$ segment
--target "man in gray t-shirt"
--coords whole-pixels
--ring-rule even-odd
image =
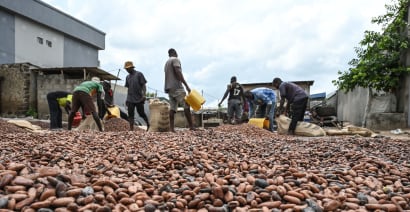
[[[166,63],[164,68],[165,74],[165,82],[164,89],[166,93],[168,93],[170,104],[169,119],[170,117],[170,131],[175,133],[174,124],[174,117],[177,110],[178,104],[184,108],[184,113],[188,123],[190,129],[194,130],[191,113],[190,111],[190,107],[185,101],[186,93],[183,86],[184,85],[189,94],[191,90],[186,82],[182,73],[181,63],[178,57],[178,55],[175,49],[171,48],[168,51],[169,58]]]
[[[296,127],[298,121],[303,121],[306,108],[307,108],[308,96],[304,89],[297,85],[293,83],[289,82],[284,82],[279,78],[274,78],[272,84],[274,88],[279,89],[280,95],[281,97],[280,104],[277,115],[289,112],[291,107],[292,113],[291,120],[288,131],[288,135],[294,135]],[[287,102],[286,108],[284,111],[283,105],[286,98]]]

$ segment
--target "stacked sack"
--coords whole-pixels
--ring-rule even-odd
[[[170,107],[168,102],[159,100],[160,99],[154,98],[156,99],[151,99],[149,103],[150,117],[149,116],[150,127],[148,131],[151,132],[168,132],[169,130],[169,126],[170,122],[169,117],[169,109]]]

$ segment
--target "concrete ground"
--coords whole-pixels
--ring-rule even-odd
[[[403,129],[397,130],[399,129],[394,130],[376,131],[374,132],[376,133],[386,137],[390,137],[391,138],[405,140],[410,141],[410,128],[408,129]]]

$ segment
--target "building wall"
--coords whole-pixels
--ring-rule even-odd
[[[53,7],[39,0],[0,0],[0,38],[0,64],[25,63],[30,63],[44,68],[57,67],[99,67],[98,51],[105,48],[105,33],[64,13]],[[42,39],[44,43],[40,44],[38,39]]]
[[[37,102],[38,118],[43,119],[49,119],[49,111],[47,99],[46,97],[49,92],[58,91],[63,91],[72,92],[75,87],[85,80],[81,79],[68,79],[62,74],[51,74],[47,75],[37,75]],[[63,112],[63,120],[67,120],[67,114]]]
[[[269,88],[275,91],[276,97],[276,103],[279,103],[280,99],[280,97],[279,90],[275,89],[272,85],[272,83],[250,83],[248,84],[242,84],[244,91],[251,90],[255,88],[264,87]],[[310,95],[310,86],[315,82],[313,81],[296,81],[292,83],[294,83],[296,84],[305,90],[308,96]],[[310,102],[308,102],[308,107],[310,106]]]
[[[57,9],[48,4],[39,0],[0,0],[0,9],[5,8],[13,13],[31,20],[34,20],[40,24],[48,27],[60,32],[64,33],[84,42],[88,43],[93,46],[97,49],[105,49],[105,33]]]
[[[100,66],[98,58],[98,50],[89,45],[86,44],[73,39],[69,37],[65,37],[64,40],[64,62],[63,67],[98,67]]]
[[[23,63],[28,61],[32,64],[43,67],[63,67],[64,53],[63,51],[64,47],[64,38],[62,34],[31,21],[17,17],[15,19],[15,63]]]
[[[0,112],[2,116],[7,117],[25,116],[30,107],[30,86],[31,73],[28,65],[24,64],[15,64],[11,65],[0,65],[0,78],[5,79],[1,81],[0,96],[1,105]]]
[[[4,11],[0,10],[0,33],[1,37],[0,42],[0,64],[7,64],[14,63],[14,57],[15,53],[14,46],[15,42],[14,33],[15,29],[14,18],[11,14],[7,13]]]
[[[362,124],[366,108],[366,104],[368,101],[369,93],[368,89],[363,88],[356,88],[351,92],[346,93],[343,91],[337,91],[337,116],[340,121],[348,121],[352,124],[358,126],[362,126]]]
[[[397,104],[396,95],[389,93],[378,92],[372,91],[371,94],[368,88],[357,87],[353,91],[346,93],[342,91],[338,91],[337,96],[337,116],[339,121],[347,121],[351,124],[368,128],[374,130],[388,130],[400,128],[405,128],[407,124],[406,115],[403,111],[397,111]]]

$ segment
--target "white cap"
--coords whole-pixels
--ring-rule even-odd
[[[92,76],[91,81],[94,81],[100,83],[100,78],[98,77],[93,77]]]

